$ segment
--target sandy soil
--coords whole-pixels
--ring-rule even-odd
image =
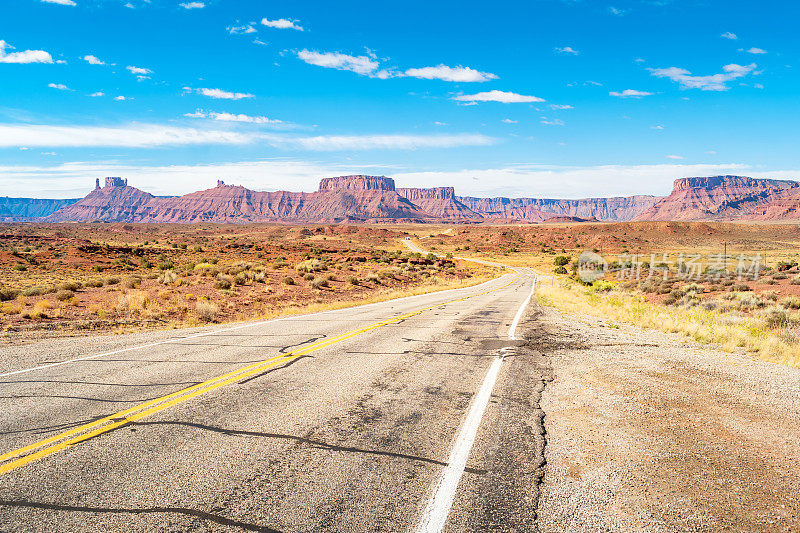
[[[800,371],[684,341],[680,337],[590,318],[574,318],[544,307],[539,322],[539,349],[550,355],[555,379],[547,385],[541,401],[547,434],[546,466],[539,512],[540,531],[800,531]]]

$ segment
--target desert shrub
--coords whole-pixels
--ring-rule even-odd
[[[283,283],[286,285],[295,285],[295,281],[291,276],[287,276],[282,279],[282,283]]]
[[[165,260],[160,262],[159,261],[158,268],[163,271],[170,270],[174,268],[174,263],[169,260]]]
[[[134,312],[141,312],[147,309],[150,305],[151,301],[148,292],[135,290],[120,295],[118,301],[118,308],[125,311]]]
[[[63,302],[69,300],[75,296],[75,292],[71,290],[63,290],[63,289],[56,292],[55,296],[56,300]]]
[[[28,314],[28,318],[32,319],[47,318],[47,311],[52,308],[52,304],[47,300],[41,300],[35,303],[33,307]]]
[[[777,280],[789,279],[788,278],[788,277],[785,273],[781,272],[779,272],[772,275],[772,279]]]
[[[800,275],[791,279],[790,284],[793,285],[800,285]]]
[[[324,287],[328,287],[329,283],[327,279],[319,277],[320,278],[315,278],[311,283],[311,287],[315,289],[320,289]]]
[[[215,320],[220,310],[218,305],[204,298],[200,298],[196,303],[195,310],[199,318],[204,321],[209,322]]]
[[[740,292],[744,292],[753,290],[747,285],[745,284],[739,284],[737,285],[732,285],[730,289],[731,291]]]
[[[771,285],[775,285],[777,283],[774,279],[764,278],[761,280],[761,284]]]
[[[777,301],[778,297],[779,296],[777,291],[773,290],[768,290],[770,291],[764,291],[760,296],[765,299],[768,300],[773,301]]]
[[[79,282],[71,280],[60,283],[57,287],[58,290],[63,290],[74,291],[79,290],[83,285]]]
[[[734,285],[734,281],[732,280],[727,280],[727,279],[722,281],[722,285],[728,287]]]
[[[0,301],[7,301],[15,299],[19,294],[18,290],[6,287],[0,287]]]
[[[308,280],[312,280],[316,277],[314,275],[310,273],[305,273],[307,274],[303,275],[303,279]]]
[[[98,280],[94,279],[96,280],[91,280],[86,282],[84,286],[94,288],[102,287],[103,286],[103,282],[102,280]]]
[[[748,310],[753,309],[764,307],[766,304],[762,298],[757,295],[751,293],[740,295],[739,302],[739,307],[744,310]]]
[[[789,315],[785,309],[779,306],[772,306],[765,310],[763,317],[765,323],[769,328],[774,329],[781,328],[789,325],[790,321]]]
[[[374,273],[371,273],[366,276],[366,281],[375,283],[379,283],[379,279],[378,275]]]
[[[612,290],[614,286],[611,282],[603,280],[598,280],[593,282],[592,286],[592,290],[596,292],[608,292]]]
[[[294,268],[300,273],[310,273],[322,271],[327,270],[327,265],[322,261],[318,259],[310,259],[297,264]]]
[[[559,266],[554,269],[554,273],[557,274],[566,274],[568,273],[567,269],[563,266]]]
[[[248,276],[241,272],[235,276],[234,281],[236,285],[244,285],[246,284],[248,280]]]
[[[218,274],[214,287],[217,289],[227,290],[231,288],[234,282],[233,277],[223,274]]]
[[[23,290],[22,293],[23,296],[40,296],[52,292],[51,288],[42,285],[35,286],[29,287]]]
[[[120,283],[120,278],[115,276],[112,276],[105,279],[105,284],[108,285],[116,285]]]
[[[165,285],[172,284],[176,282],[178,278],[177,274],[172,270],[166,270],[157,278],[158,282]]]
[[[356,286],[360,283],[357,277],[352,277],[352,276],[347,279],[348,284]]]
[[[571,258],[567,256],[559,255],[554,258],[554,265],[563,267],[569,264],[571,259]]]
[[[780,304],[784,307],[788,309],[800,309],[800,297],[794,296],[789,296],[781,300]]]
[[[13,270],[22,272],[27,271],[27,266],[21,263],[16,263]]]
[[[666,305],[671,305],[675,304],[678,300],[678,299],[674,294],[670,294],[665,299],[663,303]]]
[[[379,278],[383,279],[388,278],[392,278],[393,276],[393,271],[389,269],[383,269],[378,271],[378,274]]]
[[[122,284],[125,288],[132,289],[138,287],[141,283],[143,279],[139,276],[129,276],[123,279]]]

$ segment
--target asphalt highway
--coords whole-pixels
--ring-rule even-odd
[[[0,531],[438,531],[535,531],[543,443],[538,398],[549,368],[543,356],[527,347],[528,305],[535,277],[523,268],[481,285],[340,310],[274,320],[167,332],[37,341],[0,349]]]

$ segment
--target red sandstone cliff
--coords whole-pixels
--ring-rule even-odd
[[[752,216],[755,210],[772,202],[788,194],[800,185],[793,181],[760,179],[738,176],[715,176],[686,178],[675,180],[671,194],[655,203],[652,207],[634,219],[637,220],[729,220]]]
[[[456,199],[455,192],[453,187],[435,187],[433,188],[400,188],[396,189],[399,194],[418,206],[432,217],[455,220],[480,220],[482,215],[472,210]]]
[[[561,199],[511,198],[500,197],[494,198],[456,197],[458,201],[486,218],[519,219],[531,222],[541,222],[555,216],[568,216],[588,219],[595,218],[599,220],[618,222],[631,220],[654,204],[660,198],[653,196],[631,196],[629,197],[591,198],[573,200]]]

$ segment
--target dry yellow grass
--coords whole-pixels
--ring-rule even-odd
[[[541,304],[553,306],[572,314],[595,316],[633,324],[637,326],[672,333],[681,333],[699,342],[717,344],[727,351],[743,349],[765,360],[794,367],[800,367],[800,345],[797,341],[796,325],[788,324],[779,328],[770,327],[767,316],[759,315],[748,315],[729,310],[710,310],[700,307],[676,307],[650,303],[640,296],[618,290],[607,292],[597,292],[565,278],[558,278],[551,284],[540,284],[537,289],[537,299]]]

